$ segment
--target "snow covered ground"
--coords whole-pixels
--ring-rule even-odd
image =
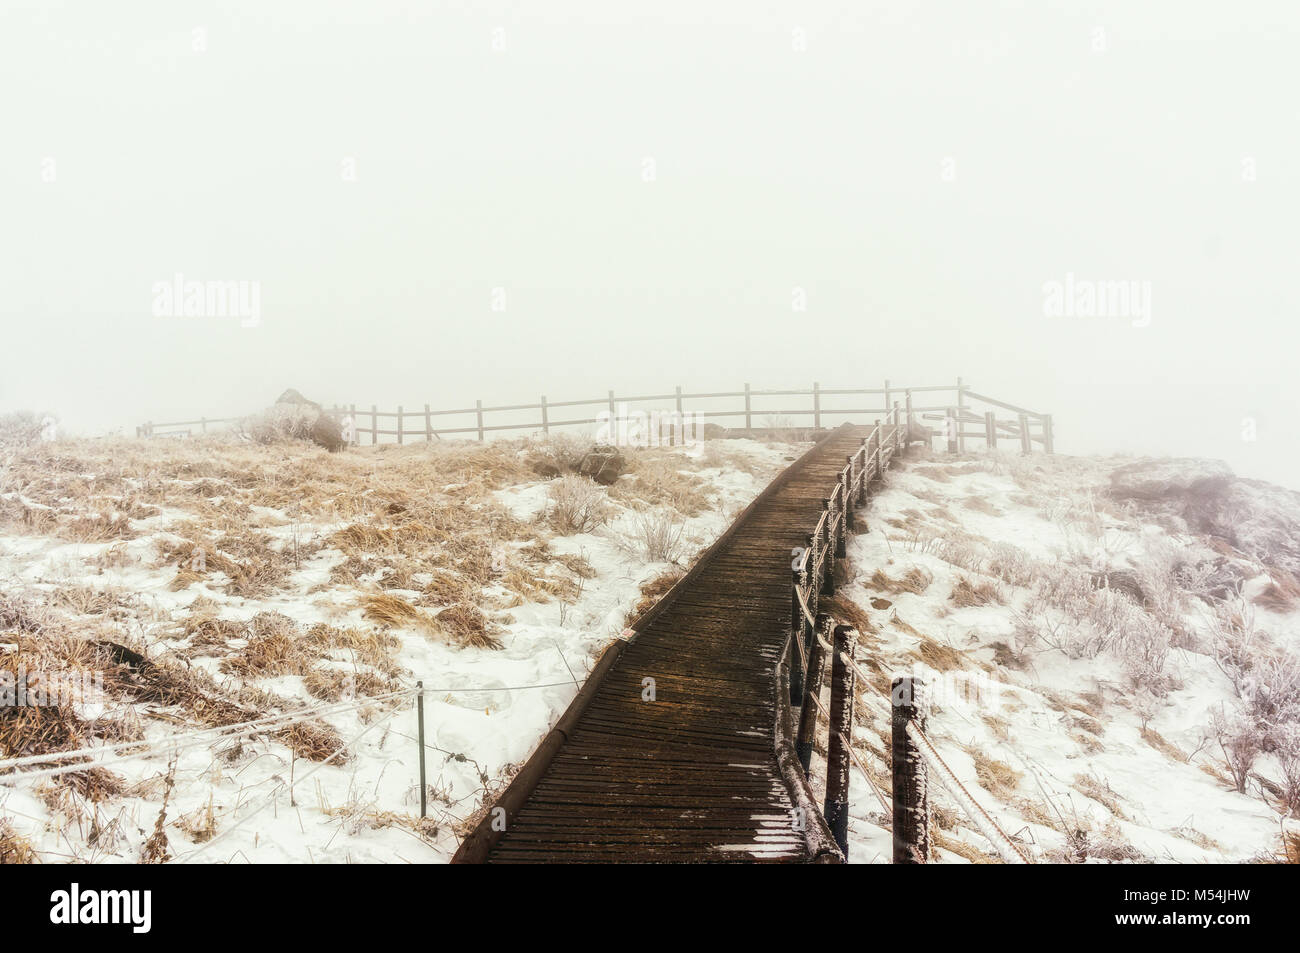
[[[12,458],[0,486],[0,673],[53,667],[104,674],[104,697],[80,699],[67,719],[40,713],[0,720],[0,759],[92,744],[145,742],[149,756],[108,762],[108,772],[0,785],[0,855],[59,861],[435,862],[448,860],[483,801],[502,785],[564,710],[602,649],[805,446],[718,439],[691,448],[630,451],[627,475],[596,492],[594,525],[576,532],[555,518],[560,483],[541,474],[570,465],[574,446],[531,443],[360,448],[334,456],[306,447],[264,447],[209,441],[64,441]],[[976,454],[958,457],[915,451],[888,474],[849,543],[849,571],[838,612],[861,629],[854,745],[881,789],[888,792],[889,677],[920,673],[935,692],[927,733],[964,785],[1035,861],[1244,861],[1276,851],[1281,823],[1278,794],[1285,775],[1277,745],[1255,753],[1239,794],[1211,722],[1258,702],[1257,673],[1225,662],[1225,638],[1240,656],[1283,661],[1300,648],[1300,617],[1284,596],[1288,578],[1267,560],[1289,558],[1290,533],[1274,534],[1287,491],[1247,487],[1268,504],[1248,519],[1263,548],[1207,534],[1188,509],[1112,495],[1111,475],[1130,460]],[[165,740],[198,730],[329,704],[319,730],[273,731],[170,751]],[[989,861],[990,845],[942,790],[934,790],[937,861]],[[851,860],[887,863],[891,844],[873,791],[855,770],[852,783]],[[430,819],[420,822],[416,712],[409,689],[424,682]],[[666,518],[676,565],[647,556],[646,530]],[[362,704],[357,699],[395,692],[400,698]]]
[[[281,735],[190,747],[172,759],[165,744],[148,757],[113,763],[107,792],[62,776],[0,787],[0,824],[30,844],[41,861],[133,862],[151,854],[147,844],[161,820],[169,855],[179,861],[319,862],[448,860],[485,793],[498,788],[563,712],[600,651],[622,632],[645,584],[681,567],[648,559],[637,541],[637,514],[668,512],[680,565],[713,540],[749,500],[805,446],[721,439],[688,448],[629,450],[629,472],[599,500],[603,522],[588,533],[561,533],[547,519],[551,483],[528,466],[549,450],[526,442],[473,447],[358,448],[337,457],[307,448],[83,442],[43,447],[8,474],[0,499],[0,588],[7,600],[0,620],[0,664],[38,668],[33,646],[54,636],[126,644],[151,660],[209,674],[204,690],[266,714],[424,684],[430,821],[419,822],[417,719],[412,697],[328,715],[334,734],[297,759]],[[117,669],[104,702],[81,704],[77,738],[161,741],[214,723],[196,718],[193,699],[124,703],[111,697],[122,682],[149,680]],[[491,647],[442,624],[446,604],[478,606]],[[373,596],[397,600],[417,614],[406,619],[377,615]],[[341,763],[320,764],[322,755],[369,729]],[[281,634],[315,649],[305,662],[275,641]]]
[[[925,677],[935,692],[927,733],[959,780],[1033,860],[1044,861],[1222,862],[1247,860],[1277,851],[1283,811],[1255,779],[1239,794],[1224,769],[1224,756],[1209,728],[1214,713],[1242,705],[1229,675],[1216,663],[1213,600],[1201,595],[1213,567],[1237,569],[1246,604],[1275,651],[1300,648],[1300,615],[1251,605],[1269,581],[1257,563],[1240,553],[1227,560],[1207,537],[1148,522],[1141,508],[1110,500],[1108,474],[1129,461],[976,455],[960,459],[922,452],[891,472],[868,512],[869,531],[852,538],[847,553],[856,570],[853,583],[836,594],[858,606],[871,623],[857,654],[880,673],[860,689],[855,738],[884,791],[888,791],[889,678],[903,673]],[[1159,615],[1175,646],[1156,664],[1118,638],[1096,653],[1086,639],[1054,638],[1053,623],[1087,629],[1091,620],[1054,615],[1048,592],[1072,569],[1115,587],[1134,577],[1145,585],[1146,612]],[[990,860],[991,848],[931,774],[939,860]],[[892,844],[876,799],[859,772],[852,780],[851,860],[889,863]],[[1261,753],[1253,768],[1261,777],[1281,780],[1276,759]],[[1186,589],[1159,594],[1159,582],[1186,576]]]

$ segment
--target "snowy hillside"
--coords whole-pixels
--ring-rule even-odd
[[[1296,809],[1300,772],[1300,602],[1292,568],[1300,497],[1279,488],[1233,479],[1226,469],[1200,461],[1147,461],[977,454],[963,459],[921,453],[891,472],[869,515],[870,530],[849,541],[854,583],[837,594],[862,612],[859,659],[878,675],[873,686],[860,687],[855,742],[872,753],[879,785],[888,791],[889,677],[914,672],[927,678],[936,696],[927,732],[962,783],[1033,858],[1041,862],[1126,861],[1170,862],[1243,861],[1279,853],[1283,815]],[[941,860],[994,860],[988,844],[942,789],[933,790]],[[891,840],[869,786],[854,775],[853,859],[889,862]]]
[[[9,860],[124,862],[151,860],[342,862],[447,860],[479,812],[563,711],[597,656],[805,445],[713,439],[696,448],[629,450],[625,473],[606,488],[571,472],[587,446],[576,440],[363,448],[336,455],[295,443],[267,447],[214,438],[186,441],[57,441],[11,455],[0,488],[0,674],[71,685],[86,673],[103,680],[60,705],[0,708],[0,760],[26,757],[39,779],[0,786],[0,855]],[[936,693],[927,733],[970,791],[1035,861],[1244,861],[1277,853],[1285,803],[1300,790],[1300,625],[1295,495],[1196,461],[1151,462],[980,453],[958,458],[916,450],[887,476],[849,543],[848,575],[831,610],[860,629],[857,657],[873,682],[858,686],[854,743],[879,786],[889,791],[889,678],[908,671],[924,675]],[[988,844],[940,789],[933,792],[939,861],[993,860]],[[869,785],[856,773],[852,783],[851,860],[887,861],[890,838]],[[39,755],[108,743],[121,747],[101,768],[55,775]],[[430,818],[420,821],[414,684],[425,684]],[[273,714],[287,717],[256,733],[220,730]],[[214,731],[175,751],[167,739]]]

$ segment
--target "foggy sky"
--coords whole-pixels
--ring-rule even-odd
[[[1296,213],[1300,208],[1300,9],[1293,3],[932,3],[574,2],[529,3],[243,2],[3,3],[0,7],[0,310],[4,347],[0,410],[53,410],[73,432],[131,431],[139,421],[250,413],[291,386],[322,402],[442,407],[597,397],[611,387],[626,393],[792,387],[951,383],[959,375],[979,391],[1055,414],[1058,451],[1220,456],[1241,473],[1300,487]],[[154,316],[154,283],[185,278],[258,282],[261,321]],[[1070,281],[1150,283],[1150,319],[1047,315],[1045,285]]]

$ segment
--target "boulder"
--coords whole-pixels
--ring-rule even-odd
[[[1168,458],[1141,461],[1116,468],[1111,474],[1111,495],[1121,499],[1150,500],[1168,500],[1198,496],[1212,496],[1222,492],[1233,480],[1232,470],[1223,461],[1195,458]]]
[[[301,407],[309,407],[314,409],[319,412],[323,409],[320,404],[309,400],[302,395],[296,389],[290,388],[283,392],[275,402],[277,404],[284,404]]]
[[[625,472],[626,460],[620,451],[615,447],[607,445],[597,445],[585,454],[578,467],[578,472],[603,485],[612,485]]]

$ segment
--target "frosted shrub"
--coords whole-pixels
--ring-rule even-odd
[[[607,521],[606,495],[603,489],[588,477],[572,474],[566,474],[550,482],[548,486],[550,501],[547,516],[552,525],[561,532],[576,533],[586,533],[591,532]]]
[[[1211,732],[1223,755],[1237,791],[1245,794],[1251,771],[1263,748],[1264,734],[1255,722],[1240,712],[1225,713],[1221,706],[1211,717]]]
[[[1270,735],[1271,745],[1279,766],[1281,777],[1282,798],[1289,814],[1293,817],[1300,817],[1300,722],[1292,721],[1274,728]]]
[[[264,412],[244,418],[240,422],[240,431],[258,444],[272,444],[295,440],[309,439],[319,414],[315,408],[294,404],[276,404]]]
[[[634,513],[632,520],[632,538],[644,557],[651,562],[675,562],[681,554],[681,544],[685,526],[673,510],[665,507]]]

